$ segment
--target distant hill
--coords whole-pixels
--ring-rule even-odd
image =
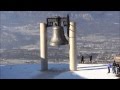
[[[119,15],[117,11],[0,11],[0,48],[10,49],[15,48],[29,48],[29,45],[31,45],[31,47],[39,48],[39,23],[41,22],[45,22],[47,17],[58,16],[65,16],[68,14],[70,15],[70,19],[71,21],[75,21],[77,24],[77,38],[80,38],[82,34],[83,36],[89,34],[100,33],[104,35],[108,35],[108,33],[115,33],[115,35],[119,35]],[[52,32],[49,28],[48,32],[50,38],[50,36]]]

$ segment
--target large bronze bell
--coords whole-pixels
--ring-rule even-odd
[[[53,35],[50,42],[50,45],[53,46],[65,45],[68,44],[68,40],[66,38],[64,34],[64,31],[62,26],[53,26]]]

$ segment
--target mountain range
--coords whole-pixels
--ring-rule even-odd
[[[110,35],[112,36],[110,37],[119,37],[120,33],[120,16],[119,11],[0,11],[0,49],[9,49],[20,48],[18,49],[25,48],[31,48],[31,47],[35,48],[39,48],[39,23],[44,22],[46,23],[46,18],[48,17],[52,17],[57,16],[66,17],[68,13],[70,17],[70,21],[72,21],[76,22],[77,26],[77,40],[83,36],[89,35],[93,35],[97,33],[98,33],[105,36]],[[48,28],[48,37],[51,37],[52,33],[52,30],[49,30],[52,28]]]

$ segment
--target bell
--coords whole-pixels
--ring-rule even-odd
[[[53,46],[65,45],[69,43],[68,42],[66,38],[65,37],[63,27],[59,26],[53,26],[53,35],[50,42],[50,45]]]
[[[62,44],[64,45],[68,44],[68,41],[65,36],[63,27],[61,27],[61,36],[64,43]]]

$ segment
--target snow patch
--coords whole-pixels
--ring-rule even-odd
[[[51,77],[49,74],[47,77],[47,78],[54,79],[118,79],[118,77],[116,77],[112,72],[110,73],[106,73],[108,72],[107,68],[107,64],[78,64],[77,67],[77,71],[69,71],[69,64],[61,63],[58,64],[54,63],[50,63],[48,64],[49,70],[48,70],[49,72],[47,73],[51,72],[51,74],[55,74],[55,75],[51,75],[55,77]],[[22,64],[16,65],[16,64],[14,65],[0,65],[0,79],[31,79],[36,76],[46,75],[47,70],[46,72],[42,72],[41,69],[41,65],[39,64]],[[61,73],[56,75],[55,73],[53,72],[61,72]]]

